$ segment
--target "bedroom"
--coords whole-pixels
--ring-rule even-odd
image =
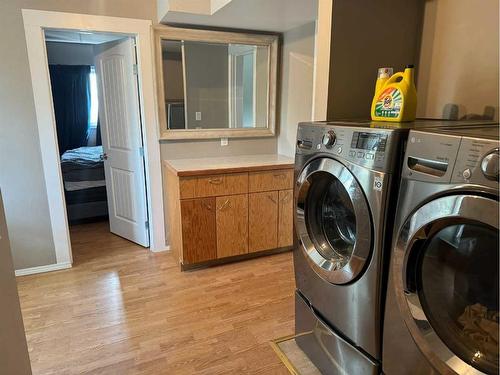
[[[148,247],[148,227],[137,231],[129,226],[140,211],[147,212],[145,205],[146,200],[145,191],[127,187],[123,180],[124,176],[134,176],[135,186],[145,186],[142,152],[126,155],[131,143],[139,145],[138,149],[142,149],[142,138],[139,115],[134,116],[134,109],[138,107],[137,78],[134,73],[135,46],[133,38],[124,35],[54,30],[45,30],[48,64],[57,134],[67,219],[71,234],[78,232],[91,236],[106,232],[110,232]],[[117,163],[125,163],[127,168],[117,168]],[[119,49],[126,52],[124,60]]]

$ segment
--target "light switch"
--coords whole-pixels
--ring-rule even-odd
[[[228,144],[228,138],[221,138],[221,146],[227,146]]]
[[[201,112],[195,112],[196,120],[197,121],[201,121]]]

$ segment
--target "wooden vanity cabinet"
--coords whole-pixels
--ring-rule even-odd
[[[240,259],[246,255],[250,256],[260,252],[263,254],[290,249],[293,243],[293,159],[286,159],[290,162],[276,165],[237,167],[215,170],[211,169],[186,172],[177,166],[175,161],[164,161],[165,181],[166,214],[168,225],[169,242],[172,250],[184,269],[199,265],[209,264],[219,260]]]

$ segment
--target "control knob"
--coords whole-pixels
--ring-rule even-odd
[[[335,144],[336,138],[335,132],[331,130],[329,131],[323,135],[322,140],[322,144],[327,147],[330,147]]]
[[[481,162],[481,169],[485,177],[490,180],[499,181],[499,163],[500,159],[499,150],[498,148],[489,153],[485,156],[483,158]]]

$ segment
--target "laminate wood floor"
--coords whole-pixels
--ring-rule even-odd
[[[75,267],[68,270],[17,278],[32,367],[34,374],[288,374],[269,344],[270,340],[293,333],[294,308],[293,295],[295,289],[291,252],[195,271],[181,273],[170,253],[153,253],[108,232],[107,223],[76,225],[71,231]]]

